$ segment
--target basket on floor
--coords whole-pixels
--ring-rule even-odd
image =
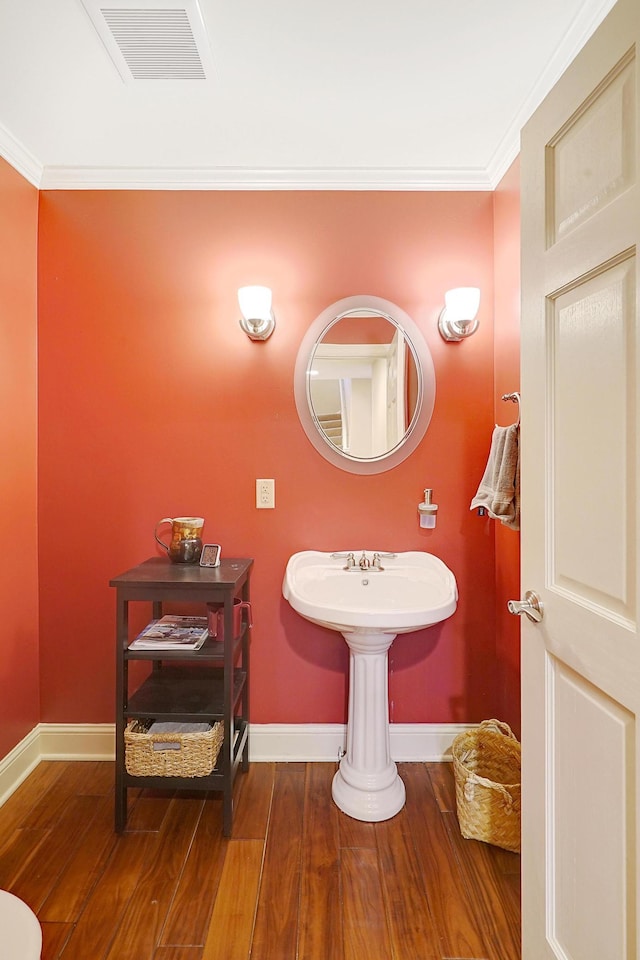
[[[520,852],[521,770],[521,747],[508,725],[499,720],[484,720],[478,728],[459,734],[452,745],[457,811],[461,832],[465,838],[479,840],[515,852]]]
[[[209,730],[201,732],[167,733],[148,733],[153,720],[130,720],[124,732],[125,754],[125,768],[130,775],[139,776],[194,777],[209,775],[213,770],[224,738],[223,722],[217,722]],[[158,750],[154,749],[154,743],[167,743],[178,742],[181,749],[170,749]]]

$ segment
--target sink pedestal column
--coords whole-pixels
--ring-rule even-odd
[[[395,634],[361,630],[342,633],[350,649],[350,679],[347,736],[347,751],[333,780],[332,795],[337,806],[349,816],[362,821],[375,822],[389,819],[401,810],[405,802],[405,787],[390,756],[388,705],[388,650],[395,638]]]

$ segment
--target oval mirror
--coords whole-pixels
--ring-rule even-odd
[[[294,379],[295,401],[301,423],[310,441],[323,457],[341,469],[358,474],[381,473],[399,464],[412,453],[426,432],[433,410],[435,395],[435,372],[429,348],[420,330],[406,313],[394,304],[381,298],[363,295],[345,298],[331,305],[319,315],[307,332],[298,351]]]

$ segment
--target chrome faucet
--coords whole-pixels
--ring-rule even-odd
[[[381,553],[377,552],[373,554],[372,568],[381,571],[385,570],[381,563],[381,558],[396,558],[398,554],[394,553]]]
[[[332,559],[346,559],[346,565],[342,568],[345,570],[350,570],[355,568],[355,558],[353,552],[347,553],[332,553],[331,556]]]
[[[367,556],[366,551],[363,550],[357,562],[353,552],[333,553],[330,555],[332,559],[342,559],[347,560],[343,570],[375,570],[382,571],[386,568],[382,567],[381,559],[397,558],[397,553],[374,552],[371,561]]]

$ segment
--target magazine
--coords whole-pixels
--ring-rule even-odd
[[[208,624],[207,617],[196,617],[167,615],[148,624],[129,645],[129,649],[162,650],[198,650],[208,637]]]

